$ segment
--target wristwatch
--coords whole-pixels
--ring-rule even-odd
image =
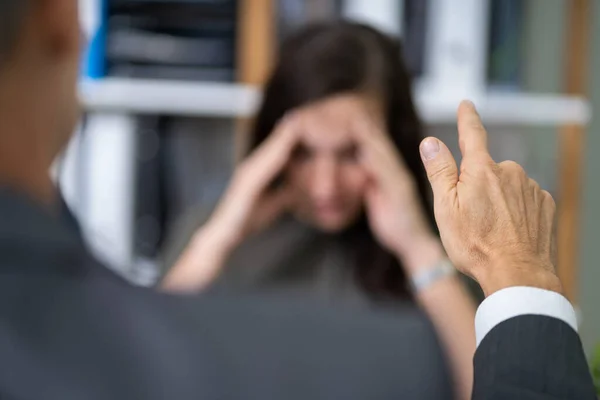
[[[414,275],[410,278],[412,288],[415,293],[420,292],[429,287],[440,280],[453,275],[456,274],[456,270],[449,259],[445,258],[433,266],[422,271]]]

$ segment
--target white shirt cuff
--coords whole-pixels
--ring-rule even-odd
[[[529,287],[511,287],[499,291],[493,294],[483,301],[477,311],[475,319],[475,326],[477,345],[478,346],[488,333],[499,324],[511,318],[524,315],[539,315],[551,317],[561,320],[569,325],[577,332],[577,321],[576,314],[572,305],[565,297],[555,292],[537,288]]]

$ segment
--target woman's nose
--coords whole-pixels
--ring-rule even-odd
[[[328,200],[337,195],[338,189],[338,169],[336,163],[330,160],[323,160],[317,163],[313,172],[312,193],[317,200]]]

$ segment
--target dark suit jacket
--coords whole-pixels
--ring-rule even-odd
[[[445,363],[431,325],[417,310],[408,308],[399,317],[382,311],[364,314],[353,310],[331,309],[274,294],[252,294],[212,293],[196,298],[172,297],[129,285],[95,262],[87,253],[79,236],[75,232],[25,198],[0,191],[0,399],[168,399],[447,399],[452,395]]]
[[[451,399],[451,391],[443,357],[431,326],[417,310],[407,309],[399,315],[373,311],[367,315],[347,310],[332,310],[276,295],[207,294],[198,298],[177,298],[130,286],[98,264],[88,255],[79,236],[25,198],[0,191],[0,399],[40,399],[392,399]],[[592,399],[593,391],[578,337],[566,324],[549,318],[525,316],[505,322],[493,330],[479,347],[475,361],[476,377],[474,399]]]
[[[597,400],[590,374],[579,337],[575,331],[566,323],[550,317],[529,315],[517,317],[501,323],[490,332],[479,345],[474,361],[475,377],[473,399],[505,400],[512,399],[536,400],[547,399],[582,399]]]

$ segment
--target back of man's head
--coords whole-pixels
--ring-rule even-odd
[[[0,122],[0,147],[2,155],[10,153],[10,157],[1,157],[0,170],[0,185],[17,187],[45,200],[52,196],[54,188],[47,172],[56,156],[67,142],[79,115],[79,109],[76,90],[79,73],[79,55],[81,48],[81,35],[79,29],[78,0],[0,0]]]
[[[0,0],[0,66],[1,68],[9,56],[16,42],[19,29],[23,20],[23,14],[29,3],[29,0]]]

